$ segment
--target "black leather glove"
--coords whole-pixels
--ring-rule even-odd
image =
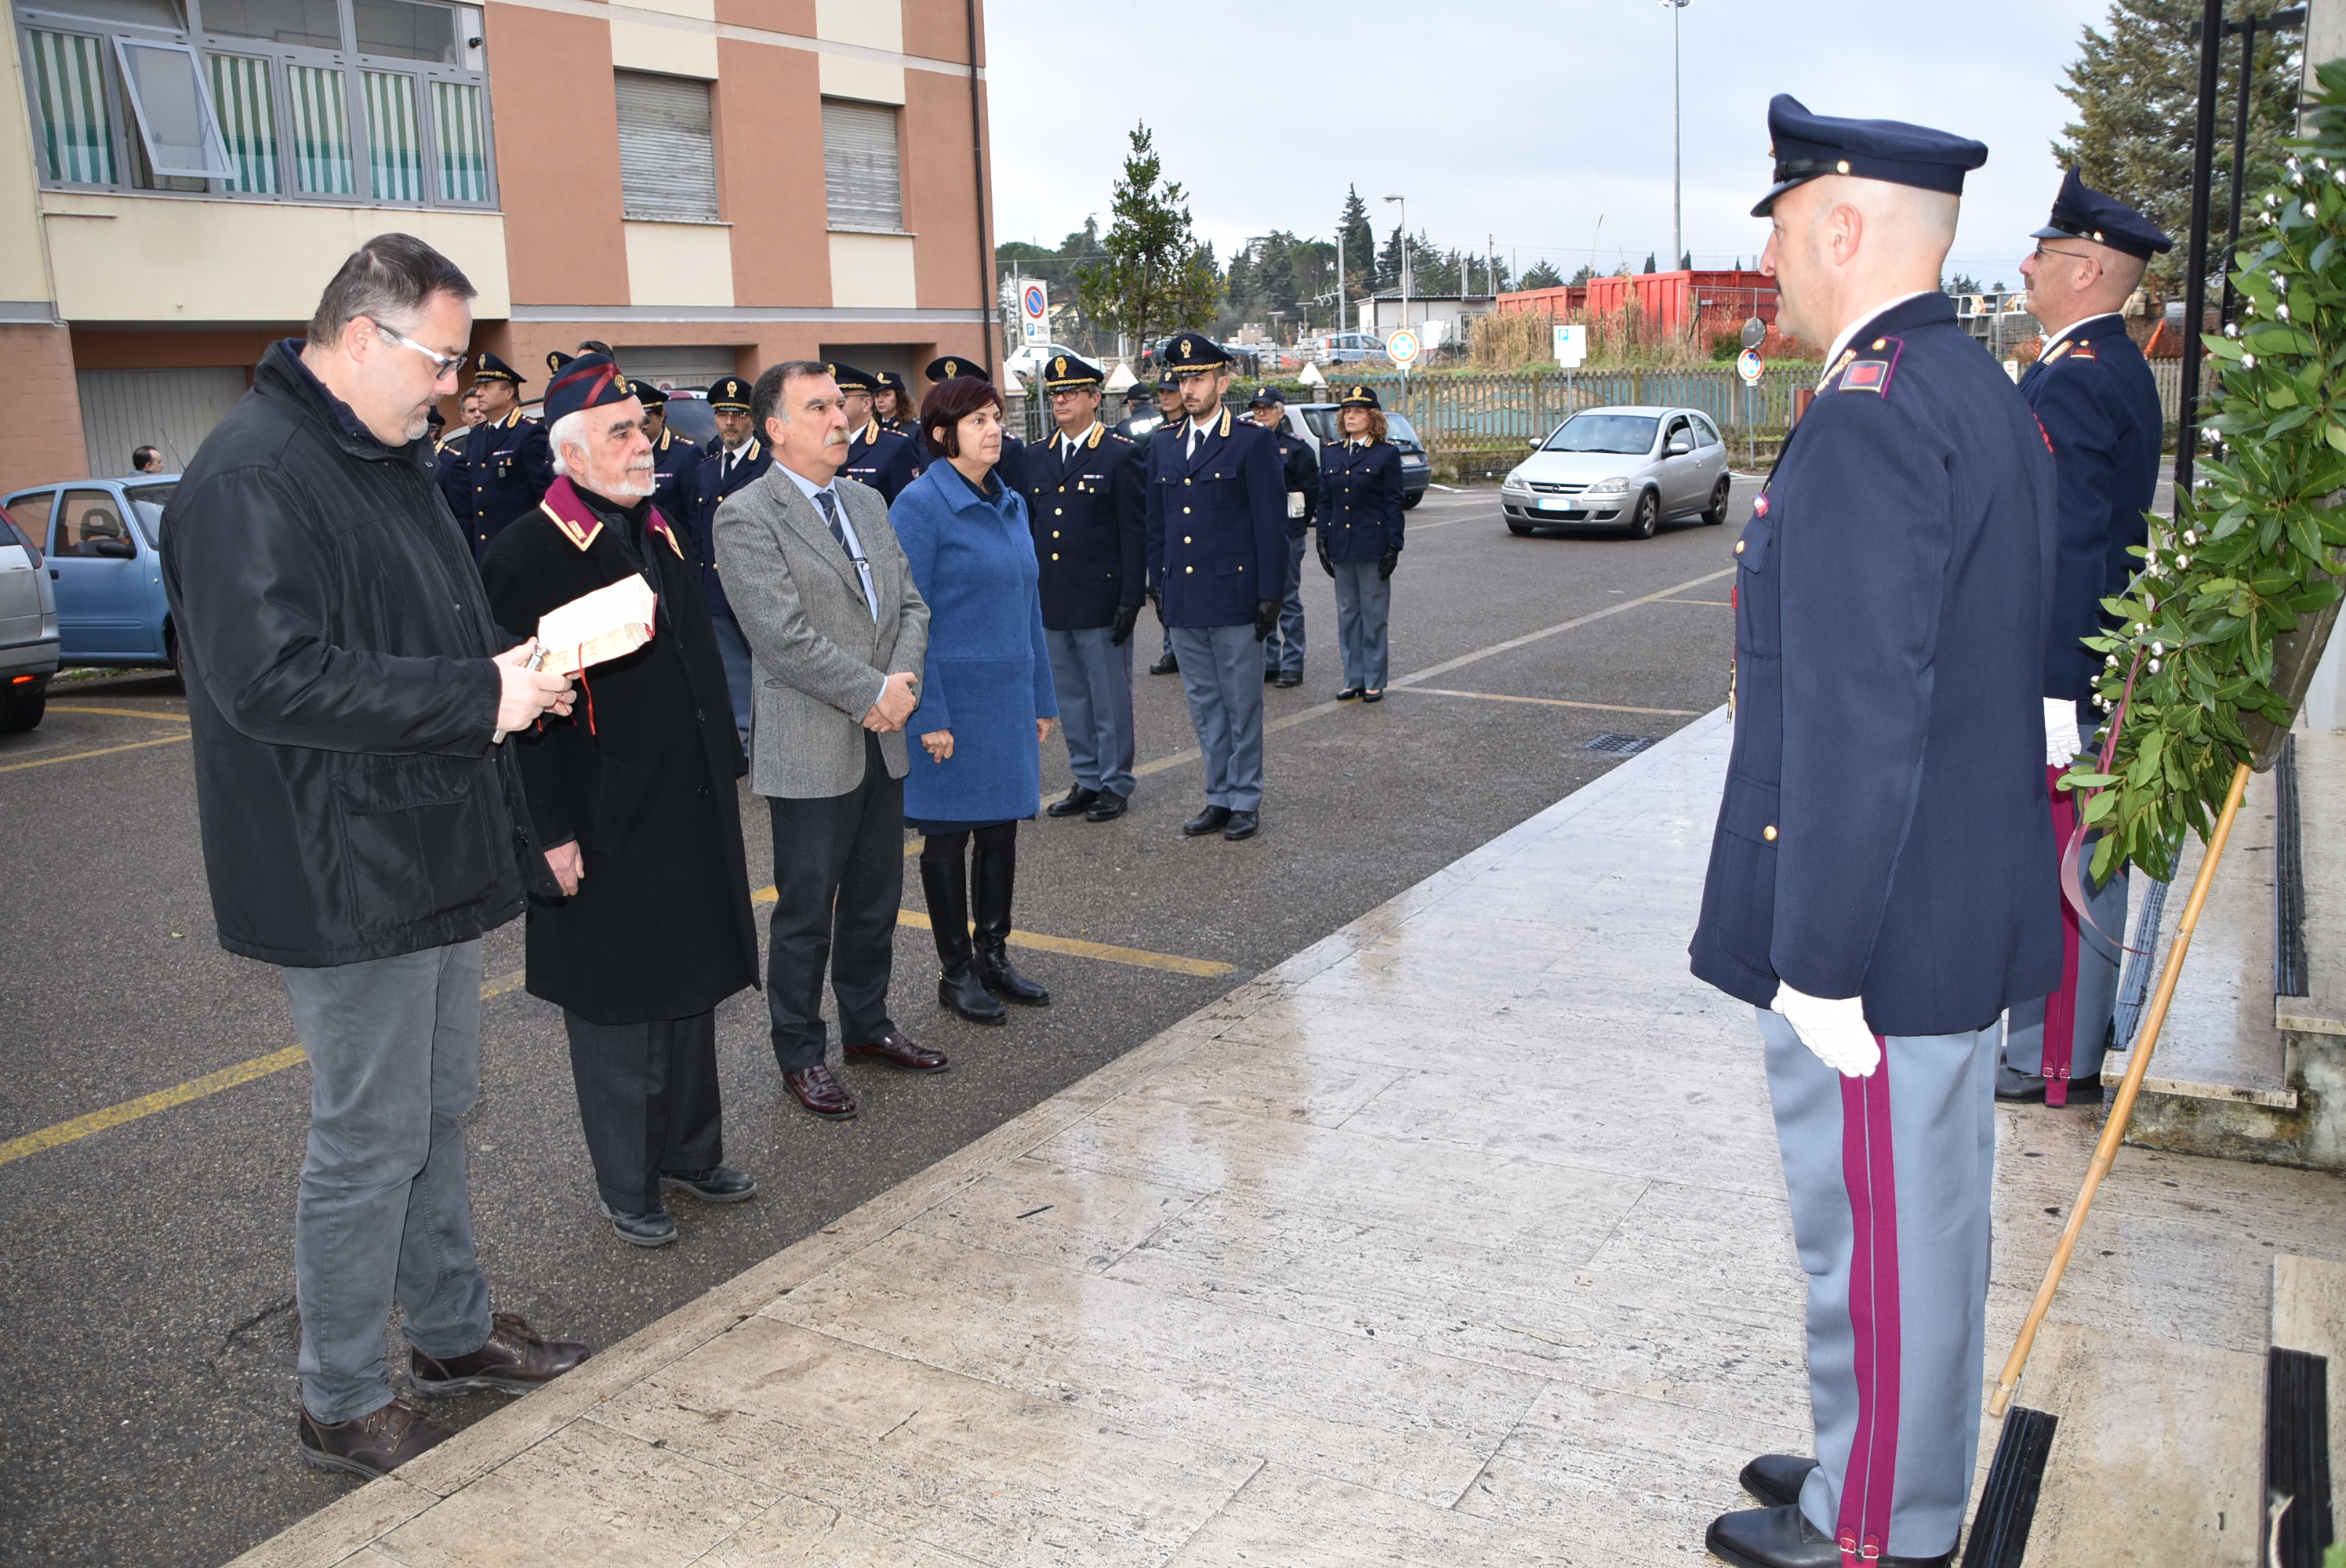
[[[1117,607],[1112,627],[1111,645],[1115,647],[1122,647],[1132,635],[1139,615],[1139,606],[1126,606]]]
[[[1331,578],[1335,576],[1335,567],[1328,543],[1323,535],[1318,540],[1317,552],[1319,561],[1326,574]]]
[[[1386,550],[1382,556],[1379,566],[1379,576],[1381,580],[1389,579],[1397,565],[1401,554],[1400,547],[1393,547]]]
[[[1150,606],[1160,622],[1160,626],[1165,625],[1161,592],[1155,589],[1148,589],[1146,596]]]
[[[1256,640],[1260,641],[1266,640],[1277,625],[1281,601],[1266,599],[1258,601],[1254,629]]]

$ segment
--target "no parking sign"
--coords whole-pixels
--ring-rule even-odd
[[[1026,343],[1039,343],[1048,341],[1047,321],[1047,296],[1046,287],[1041,281],[1028,281],[1024,286],[1021,295],[1022,341]]]

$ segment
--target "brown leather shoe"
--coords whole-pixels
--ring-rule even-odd
[[[411,1379],[415,1393],[427,1398],[449,1397],[483,1389],[528,1392],[571,1370],[591,1354],[583,1343],[546,1339],[516,1313],[495,1312],[490,1338],[478,1349],[461,1357],[440,1359],[411,1347]]]
[[[360,1418],[336,1424],[319,1423],[303,1406],[299,1421],[300,1453],[304,1461],[314,1468],[342,1471],[370,1479],[386,1473],[454,1435],[454,1430],[431,1420],[413,1404],[397,1399]]]
[[[785,1084],[805,1109],[825,1119],[842,1120],[853,1117],[857,1113],[857,1104],[825,1064],[819,1064],[809,1068],[783,1074]]]
[[[879,1061],[907,1071],[926,1072],[947,1070],[950,1064],[943,1053],[913,1044],[899,1031],[892,1029],[877,1041],[846,1048],[845,1054],[848,1057]]]

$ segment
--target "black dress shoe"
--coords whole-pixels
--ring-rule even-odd
[[[1303,678],[1300,671],[1282,672],[1277,678],[1276,686],[1282,688],[1290,688],[1300,685]]]
[[[1745,1492],[1769,1507],[1796,1505],[1807,1477],[1817,1466],[1818,1461],[1803,1456],[1770,1454],[1757,1457],[1744,1467],[1738,1479]]]
[[[1377,689],[1363,689],[1360,695],[1363,703],[1372,704],[1381,702],[1385,695],[1382,688]]]
[[[688,1191],[705,1203],[724,1204],[743,1201],[754,1196],[757,1190],[755,1178],[747,1174],[720,1165],[706,1170],[685,1173],[662,1172],[660,1177],[661,1189]]]
[[[1253,811],[1234,811],[1228,814],[1229,819],[1223,835],[1227,841],[1238,841],[1252,837],[1259,830],[1259,814]]]
[[[1996,1075],[1995,1098],[2004,1103],[2047,1104],[2047,1080],[2040,1076],[2021,1073],[1999,1063]],[[2106,1097],[2105,1084],[2097,1077],[2068,1080],[2065,1105],[2100,1105]]]
[[[1263,682],[1267,685],[1275,684],[1279,678],[1277,670],[1266,668],[1263,675]]]
[[[615,1209],[606,1203],[602,1210],[610,1221],[615,1235],[621,1240],[634,1246],[650,1248],[663,1247],[676,1240],[678,1233],[672,1217],[662,1208],[642,1213],[632,1213]]]
[[[1076,784],[1072,786],[1063,798],[1046,808],[1046,815],[1055,818],[1063,818],[1076,816],[1086,812],[1099,797],[1099,792]]]
[[[1177,657],[1171,652],[1168,652],[1148,668],[1150,675],[1163,675],[1178,673],[1178,668]]]
[[[1129,797],[1104,790],[1085,813],[1085,820],[1096,823],[1112,820],[1123,815],[1128,808]]]
[[[1003,1005],[989,993],[975,971],[974,962],[958,964],[941,976],[938,984],[938,1003],[970,1023],[992,1025],[1006,1023],[1008,1014]]]
[[[1739,1511],[1720,1515],[1709,1527],[1705,1543],[1710,1553],[1736,1568],[1841,1568],[1843,1555],[1834,1540],[1810,1525],[1795,1504],[1765,1509]],[[1928,1557],[1881,1555],[1865,1559],[1872,1568],[1947,1568],[1954,1557],[1952,1548],[1946,1553]]]
[[[1193,837],[1203,836],[1222,830],[1230,820],[1233,814],[1229,809],[1217,806],[1209,806],[1198,815],[1185,822],[1181,830],[1184,836]]]
[[[1363,693],[1361,687],[1347,687],[1337,693],[1335,699],[1341,702],[1348,702],[1360,698]]]

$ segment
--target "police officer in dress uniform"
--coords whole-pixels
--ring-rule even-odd
[[[1153,447],[1151,439],[1157,431],[1181,423],[1187,416],[1183,409],[1179,378],[1170,368],[1161,371],[1155,386],[1155,413],[1127,420],[1133,437],[1143,444],[1144,461]],[[1154,677],[1179,672],[1169,626],[1162,626],[1160,657],[1148,670]]]
[[[1182,829],[1190,837],[1220,831],[1228,840],[1246,840],[1257,833],[1263,787],[1263,712],[1260,647],[1277,622],[1288,560],[1284,473],[1271,434],[1222,405],[1231,375],[1225,350],[1203,333],[1182,332],[1168,342],[1165,360],[1178,380],[1185,417],[1156,432],[1149,450],[1146,519],[1149,589],[1169,634],[1202,755],[1208,805]]]
[[[1145,596],[1145,463],[1137,444],[1107,430],[1098,420],[1104,370],[1073,356],[1058,353],[1043,366],[1039,379],[1050,400],[1056,432],[1049,442],[1025,448],[1022,472],[1011,476],[1025,496],[1037,554],[1042,626],[1075,783],[1046,813],[1100,823],[1123,815],[1135,786],[1130,638]]]
[[[2057,507],[2053,458],[2019,391],[1962,331],[1937,282],[1956,227],[1964,173],[1985,161],[1982,144],[1901,122],[1825,118],[1781,94],[1770,104],[1776,179],[1754,211],[1774,220],[1761,267],[1778,280],[1783,330],[1829,348],[1816,399],[1793,432],[1739,543],[1734,738],[1691,960],[1693,973],[1756,1008],[1799,1257],[1808,1277],[1807,1343],[1815,1457],[1760,1456],[1740,1481],[1766,1507],[1721,1515],[1708,1529],[1708,1550],[1738,1568],[1888,1568],[1950,1563],[1974,1475],[1983,1387],[1999,1015],[2058,981],[2059,932],[2043,781],[2042,657],[2053,591]]]
[[[653,447],[656,487],[653,499],[662,511],[682,523],[690,517],[698,470],[705,454],[697,446],[668,425],[666,414],[668,397],[664,391],[641,380],[630,380],[627,386],[644,408],[644,430]]]
[[[914,440],[917,449],[918,425],[915,404],[908,383],[903,375],[891,370],[873,372],[873,415],[883,428]]]
[[[745,740],[750,732],[753,694],[750,650],[729,603],[716,565],[713,528],[718,508],[726,498],[760,478],[771,463],[770,454],[751,429],[751,382],[738,376],[726,376],[711,384],[707,397],[719,426],[716,450],[699,462],[692,481],[691,527],[704,595],[723,660],[738,731]]]
[[[1264,680],[1286,688],[1300,685],[1305,663],[1305,624],[1300,593],[1302,555],[1316,510],[1321,487],[1318,460],[1310,443],[1286,427],[1284,393],[1277,386],[1262,385],[1250,402],[1250,413],[1257,423],[1271,432],[1281,460],[1286,487],[1286,508],[1290,564],[1279,626],[1264,642]]]
[[[2030,309],[2045,328],[2045,348],[2018,382],[2053,447],[2060,491],[2060,549],[2044,671],[2048,795],[2058,853],[2075,829],[2076,797],[2051,788],[2099,724],[2093,687],[2102,659],[2080,640],[2117,626],[2099,601],[2124,592],[2140,561],[2127,551],[2147,542],[2146,518],[2157,480],[2163,424],[2155,381],[2120,312],[2153,255],[2170,249],[2173,241],[2133,208],[2086,187],[2074,168],[2066,176],[2035,252],[2021,262]],[[1997,1076],[1998,1098],[2057,1105],[2102,1102],[2101,1064],[2113,1033],[2129,879],[2122,869],[2096,888],[2090,880],[2091,837],[2081,847],[2080,875],[2089,921],[2062,900],[2064,975],[2053,995],[2012,1008]]]
[[[1371,387],[1355,383],[1339,400],[1339,423],[1344,438],[1323,447],[1318,553],[1321,566],[1334,581],[1344,682],[1338,701],[1382,702],[1389,672],[1390,581],[1403,547],[1406,504],[1398,448],[1389,440],[1378,394]]]
[[[842,392],[842,401],[851,435],[848,457],[839,472],[878,491],[892,504],[902,489],[918,475],[921,466],[913,439],[882,426],[873,412],[874,393],[879,382],[872,373],[835,361],[826,366]]]
[[[525,379],[494,353],[483,351],[474,358],[474,385],[484,417],[464,437],[461,464],[451,463],[435,474],[478,560],[495,536],[515,517],[534,510],[555,477],[545,427],[521,415],[518,394]]]

